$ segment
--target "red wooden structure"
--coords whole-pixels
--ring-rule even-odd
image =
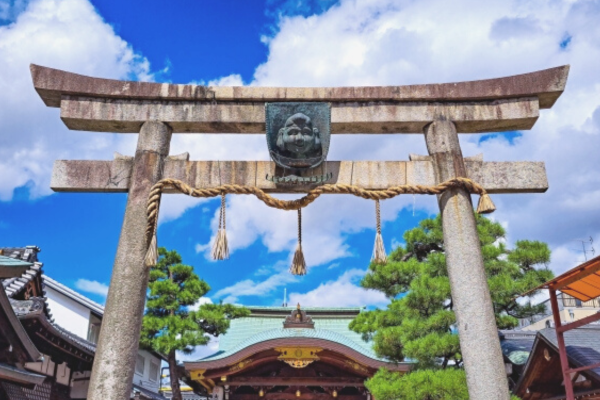
[[[538,287],[533,290],[545,289],[549,290],[552,312],[554,320],[564,384],[567,400],[575,400],[573,386],[571,377],[580,372],[600,367],[600,363],[584,366],[577,368],[571,368],[570,369],[564,339],[564,332],[581,327],[590,323],[600,320],[600,312],[573,322],[563,325],[561,322],[556,292],[559,291],[570,295],[584,302],[600,297],[600,255],[570,270]]]

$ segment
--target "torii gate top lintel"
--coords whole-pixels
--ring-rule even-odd
[[[473,133],[531,129],[539,114],[538,110],[552,107],[565,88],[569,69],[568,65],[525,74],[493,79],[453,83],[397,86],[329,87],[314,88],[298,87],[229,87],[122,81],[89,77],[46,67],[30,65],[34,87],[48,107],[61,107],[61,118],[70,129],[127,133],[138,132],[142,123],[150,118],[168,123],[175,133],[265,133],[263,102],[320,101],[332,103],[331,133],[422,133],[424,128],[440,111],[431,105],[444,102],[443,112],[456,124],[457,133]],[[159,101],[162,107],[150,107],[150,103]]]
[[[237,101],[241,102],[272,101],[397,101],[402,102],[461,101],[473,101],[538,97],[541,109],[551,108],[564,90],[569,70],[568,65],[517,75],[492,79],[452,83],[394,86],[324,87],[245,87],[191,85],[128,81],[96,78],[32,64],[30,68],[35,88],[48,107],[60,107],[61,96],[68,95],[129,99],[188,101]]]

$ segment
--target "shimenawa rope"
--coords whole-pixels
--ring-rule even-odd
[[[226,233],[226,204],[225,193],[221,193],[221,203],[219,221],[219,226],[218,230],[212,250],[212,256],[213,260],[224,260],[229,258],[228,243]]]
[[[381,223],[380,204],[380,200],[375,200],[376,206],[376,237],[372,256],[371,260],[375,262],[386,264],[387,260],[387,255],[385,249],[381,232]]]
[[[433,186],[413,185],[403,185],[390,187],[382,190],[367,190],[354,185],[338,184],[327,184],[319,186],[311,190],[302,198],[294,200],[282,200],[274,198],[256,186],[248,186],[231,184],[205,189],[194,188],[177,179],[162,179],[153,186],[149,195],[147,210],[147,226],[146,233],[149,246],[145,261],[147,266],[155,265],[157,259],[156,242],[156,230],[161,194],[167,188],[195,197],[206,198],[227,194],[237,194],[254,195],[270,207],[286,210],[299,210],[307,206],[323,194],[349,194],[367,199],[376,200],[390,199],[402,194],[440,194],[450,189],[463,188],[471,193],[480,195],[477,212],[481,214],[494,212],[495,206],[484,188],[470,179],[458,177]]]

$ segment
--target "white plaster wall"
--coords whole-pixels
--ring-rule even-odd
[[[84,372],[74,372],[72,379],[72,385],[70,393],[70,397],[73,399],[83,399],[87,398],[87,396],[89,385],[91,373],[89,370]]]
[[[29,370],[49,376],[54,376],[55,369],[56,367],[56,378],[57,382],[63,385],[68,386],[69,384],[70,370],[65,362],[57,365],[52,361],[51,357],[47,355],[43,355],[44,360],[41,362],[33,362],[25,363],[25,368]]]
[[[147,351],[139,349],[137,353],[145,358],[144,373],[139,375],[138,372],[134,372],[133,383],[153,391],[158,392],[160,384],[160,376],[161,360],[153,355]],[[158,365],[158,373],[156,377],[154,377],[155,381],[150,380],[150,365],[152,361]]]
[[[90,310],[86,307],[78,303],[53,289],[46,286],[45,288],[48,306],[54,320],[59,326],[86,340],[89,328]]]
[[[597,313],[599,309],[586,308],[588,309],[576,308],[565,308],[559,312],[561,321],[564,324],[572,322],[586,317]],[[522,328],[522,330],[527,331],[538,331],[546,328],[546,321],[550,321],[553,327],[554,323],[553,315],[551,315],[535,323]],[[570,315],[570,310],[574,315],[573,320]]]

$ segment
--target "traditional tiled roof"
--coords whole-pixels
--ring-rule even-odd
[[[564,338],[569,361],[578,366],[586,366],[600,363],[600,326],[589,325],[574,329],[564,332]],[[548,342],[558,350],[558,345],[555,328],[545,328],[538,333]],[[588,371],[596,376],[597,379],[600,379],[600,367]]]
[[[231,349],[243,342],[267,331],[282,331],[284,320],[295,307],[247,307],[253,312],[250,316],[232,320],[230,327],[226,334],[220,336],[219,345],[219,351],[226,351]],[[363,340],[361,335],[349,330],[348,325],[361,310],[360,308],[325,308],[309,307],[311,308],[301,308],[311,316],[315,324],[315,330],[338,333],[340,340],[344,340],[349,345],[369,354],[373,354],[371,344]],[[265,311],[279,311],[272,315],[263,315]]]
[[[46,378],[46,376],[15,367],[4,363],[0,363],[0,378],[7,379],[11,381],[16,382],[23,384],[42,384]]]
[[[23,248],[0,248],[3,255],[12,259],[28,262],[32,265],[18,277],[9,278],[2,281],[2,284],[8,296],[12,298],[19,295],[24,290],[26,285],[40,275],[41,276],[43,264],[38,261],[37,253],[41,251],[37,246],[27,246]]]
[[[55,335],[61,337],[82,350],[93,356],[96,349],[96,345],[63,328],[55,323],[47,319],[43,311],[45,304],[44,298],[31,298],[27,300],[16,300],[10,299],[11,304],[14,311],[18,318],[22,320],[32,318],[36,318],[48,329]]]
[[[167,400],[165,397],[157,393],[151,391],[133,383],[131,398],[135,398],[135,393],[140,393],[142,398],[144,399],[155,400]]]
[[[31,340],[15,313],[11,303],[5,292],[0,289],[0,335],[9,345],[13,347],[12,356],[21,362],[34,362],[41,358],[41,354]]]
[[[331,330],[325,329],[289,329],[279,328],[258,332],[250,337],[225,350],[221,350],[217,353],[200,361],[211,361],[224,358],[236,353],[243,349],[259,343],[277,339],[292,338],[299,338],[320,339],[340,344],[353,349],[362,354],[370,358],[381,361],[386,361],[380,358],[367,346],[358,344],[347,336]]]
[[[504,330],[500,332],[500,341],[502,352],[507,359],[514,364],[519,365],[524,365],[527,361],[535,340],[537,332],[535,331],[526,331]]]
[[[29,267],[33,265],[33,263],[28,262],[18,259],[6,256],[0,255],[0,266],[4,266],[11,267],[11,266],[18,267]]]
[[[340,344],[352,349],[363,355],[372,359],[386,362],[374,353],[370,343],[363,340],[361,335],[350,330],[348,326],[354,317],[360,313],[361,308],[320,308],[314,307],[302,308],[312,319],[314,323],[314,329],[306,328],[283,328],[283,323],[286,317],[296,307],[247,307],[252,311],[250,316],[232,320],[228,332],[220,337],[218,352],[200,361],[212,361],[228,357],[246,348],[262,342],[279,339],[294,338],[320,339]]]
[[[10,278],[14,277],[19,276],[34,264],[22,260],[0,255],[0,278]]]

